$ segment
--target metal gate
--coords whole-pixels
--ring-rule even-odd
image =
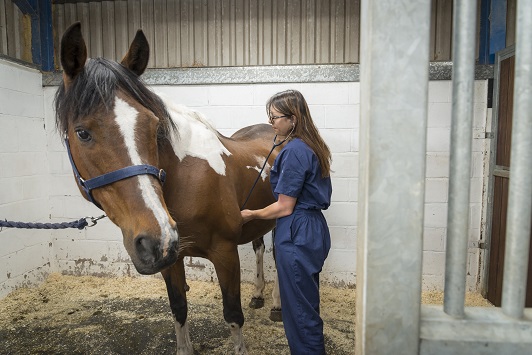
[[[453,19],[453,92],[445,287],[444,306],[421,306],[421,279],[428,83],[430,10],[430,3],[422,0],[399,2],[393,0],[369,1],[361,1],[361,100],[360,155],[357,274],[357,305],[356,354],[526,354],[532,346],[532,309],[524,308],[532,209],[532,43],[528,38],[532,30],[532,1],[517,1],[515,81],[511,154],[512,166],[509,191],[502,306],[498,308],[465,308],[466,270],[468,236],[475,49],[475,35],[476,1],[455,1]]]

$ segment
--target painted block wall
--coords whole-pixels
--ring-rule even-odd
[[[15,221],[34,222],[48,222],[50,210],[48,201],[49,179],[47,159],[46,134],[43,109],[44,105],[41,73],[37,70],[6,61],[0,60],[0,219]],[[50,232],[45,230],[11,229],[4,228],[0,233],[0,298],[17,287],[38,283],[44,279],[52,269],[50,259],[51,252],[50,239]]]
[[[299,89],[308,101],[314,120],[333,153],[333,199],[331,207],[325,213],[331,231],[332,247],[321,277],[322,281],[352,286],[356,281],[356,251],[358,184],[359,83],[347,83],[257,84],[233,85],[156,86],[151,88],[177,103],[189,106],[203,113],[223,135],[229,135],[247,125],[266,122],[265,102],[273,93],[290,88]],[[451,81],[434,81],[429,84],[427,164],[423,269],[423,286],[425,290],[443,290],[445,254],[444,256],[447,218],[447,203],[451,110]],[[52,231],[54,270],[77,275],[91,274],[104,275],[137,275],[122,244],[120,229],[103,219],[97,226],[81,231]],[[82,199],[73,179],[68,159],[59,135],[55,132],[52,104],[56,87],[45,87],[44,102],[50,172],[50,213],[53,220],[77,219],[82,216],[102,214],[98,209]],[[470,241],[478,241],[480,237],[483,177],[486,145],[485,135],[487,108],[487,81],[477,81],[475,85],[475,104],[473,158],[471,174]],[[211,262],[200,258],[186,258],[188,278],[215,280],[216,276]],[[252,281],[255,273],[255,260],[251,245],[240,246],[242,280]],[[478,271],[478,249],[471,248],[469,252],[468,275],[468,289],[473,290],[476,286]],[[266,237],[265,271],[267,279],[273,280],[274,266],[271,250],[271,236]]]

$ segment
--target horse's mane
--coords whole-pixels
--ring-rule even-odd
[[[94,114],[100,110],[110,111],[113,107],[117,90],[121,91],[154,113],[160,119],[160,126],[158,132],[158,138],[169,139],[171,131],[177,130],[162,100],[141,81],[138,76],[120,64],[103,58],[97,58],[88,60],[83,69],[66,90],[63,82],[55,94],[56,123],[57,129],[62,133],[66,132],[69,125],[84,117]]]
[[[182,115],[187,116],[191,119],[195,120],[201,123],[207,129],[211,131],[217,135],[221,135],[214,125],[204,114],[189,107],[181,104],[176,104],[171,101],[166,95],[162,94],[159,96],[169,110],[169,111],[173,112],[178,115]]]
[[[201,113],[197,111],[193,110],[193,114],[197,120],[207,127],[206,128],[210,130],[214,133],[218,135],[219,133],[216,128],[208,118]]]

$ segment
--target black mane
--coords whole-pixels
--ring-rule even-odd
[[[84,117],[92,115],[102,109],[109,111],[113,108],[117,89],[121,91],[154,113],[160,119],[160,125],[158,133],[158,138],[168,138],[169,131],[177,129],[171,119],[164,104],[160,98],[144,85],[138,76],[120,64],[103,58],[97,58],[88,60],[83,69],[66,90],[63,82],[55,94],[56,125],[58,130],[63,134],[67,131],[69,125]]]

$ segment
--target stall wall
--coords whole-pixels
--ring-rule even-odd
[[[333,154],[332,174],[333,188],[333,199],[330,209],[324,212],[331,230],[332,247],[321,277],[322,281],[342,285],[354,285],[355,281],[358,185],[359,82],[343,83],[261,84],[153,86],[154,90],[175,102],[192,107],[204,114],[223,135],[230,135],[243,126],[267,121],[264,103],[274,93],[291,87],[300,90],[307,99],[314,119]],[[429,86],[426,199],[423,268],[424,289],[443,289],[445,240],[447,219],[447,204],[451,110],[451,81],[432,81]],[[137,275],[123,247],[120,230],[107,220],[102,220],[97,226],[82,231],[72,230],[51,232],[56,270],[75,275],[95,274],[100,275]],[[98,215],[102,212],[82,199],[73,179],[67,156],[58,134],[54,130],[52,103],[56,87],[46,87],[44,91],[45,111],[49,151],[51,217],[58,220],[73,219],[88,215]],[[485,144],[487,81],[476,81],[473,156],[471,176],[470,240],[474,242],[480,239],[482,200],[482,184]],[[188,277],[206,280],[217,280],[210,261],[199,258],[186,258]],[[240,246],[243,280],[252,281],[255,274],[255,260],[251,245]],[[469,250],[468,287],[474,290],[478,273],[478,249],[473,247]],[[271,238],[267,235],[266,242],[265,268],[267,280],[273,280],[274,266],[271,248]],[[392,254],[402,250],[390,250]]]
[[[41,73],[34,69],[0,59],[0,220],[38,222],[47,221],[50,212],[48,199],[50,186],[47,159],[46,134],[43,109],[44,105]],[[0,297],[4,296],[16,287],[40,282],[51,271],[50,254],[52,249],[50,245],[50,232],[46,230],[14,229],[3,228],[0,232]]]
[[[337,83],[261,84],[191,85],[156,85],[151,88],[174,102],[187,105],[203,113],[223,135],[230,135],[243,126],[266,121],[265,101],[274,93],[289,88],[299,89],[308,100],[314,119],[333,153],[333,203],[325,213],[331,230],[332,248],[323,270],[322,281],[340,285],[354,285],[356,280],[355,267],[356,263],[358,158],[359,82]],[[6,61],[0,61],[0,219],[31,222],[70,221],[86,216],[97,216],[103,213],[82,198],[75,184],[64,147],[55,126],[53,103],[56,86],[42,88],[42,76],[37,70]],[[51,271],[77,275],[137,275],[122,244],[121,231],[105,218],[95,226],[81,231],[75,229],[51,230],[4,229],[0,231],[0,298],[16,287],[38,283]],[[443,289],[445,235],[446,231],[450,124],[451,118],[451,81],[430,81],[429,92],[423,276],[424,289]],[[475,85],[475,101],[473,159],[471,174],[470,242],[468,270],[468,287],[472,290],[477,287],[479,251],[477,244],[481,236],[482,182],[486,148],[487,80],[478,80]],[[202,258],[186,258],[188,277],[205,280],[217,280],[212,264]],[[250,244],[240,247],[243,281],[253,281],[256,261]],[[269,234],[266,239],[265,271],[267,279],[272,280],[275,273]],[[395,254],[401,250],[389,250]]]

